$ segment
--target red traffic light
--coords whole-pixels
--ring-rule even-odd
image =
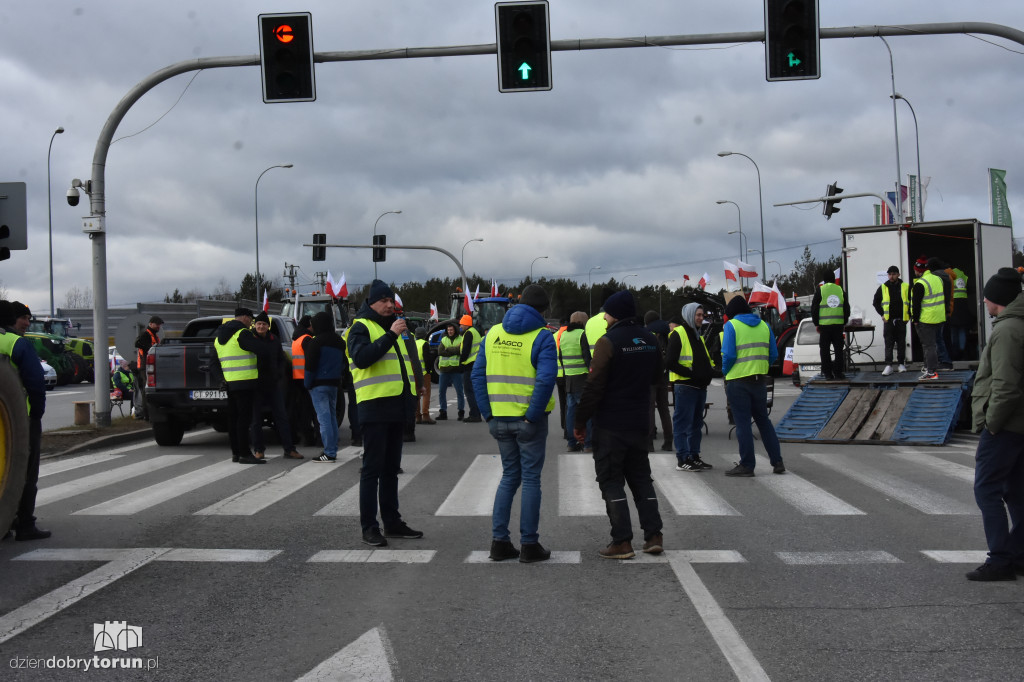
[[[276,27],[273,31],[274,36],[279,42],[287,44],[292,42],[295,36],[291,26],[287,24],[283,24]]]

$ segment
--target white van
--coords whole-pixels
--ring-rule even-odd
[[[793,384],[803,387],[809,379],[820,373],[821,369],[819,345],[819,335],[810,316],[800,321],[794,340],[793,349]]]

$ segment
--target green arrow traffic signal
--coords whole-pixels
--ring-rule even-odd
[[[795,67],[801,64],[801,60],[796,57],[794,53],[790,52],[787,56],[788,56],[788,63],[789,67]]]
[[[526,63],[527,62],[523,62],[517,70],[521,73],[521,78],[526,81],[529,77],[529,73],[533,68]]]

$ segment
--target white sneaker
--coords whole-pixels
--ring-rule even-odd
[[[883,369],[882,374],[884,376],[888,376],[892,374],[893,370],[891,365],[888,365]]]
[[[903,373],[907,371],[907,369],[905,365],[901,364],[899,366],[898,364],[897,372],[899,373]]]

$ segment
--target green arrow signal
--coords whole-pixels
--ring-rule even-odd
[[[523,62],[517,70],[521,72],[521,76],[523,80],[527,80],[529,77],[529,73],[533,68],[526,63],[527,62]]]
[[[790,52],[787,56],[788,56],[788,65],[791,67],[795,67],[801,64],[801,60],[796,57],[794,53]]]

